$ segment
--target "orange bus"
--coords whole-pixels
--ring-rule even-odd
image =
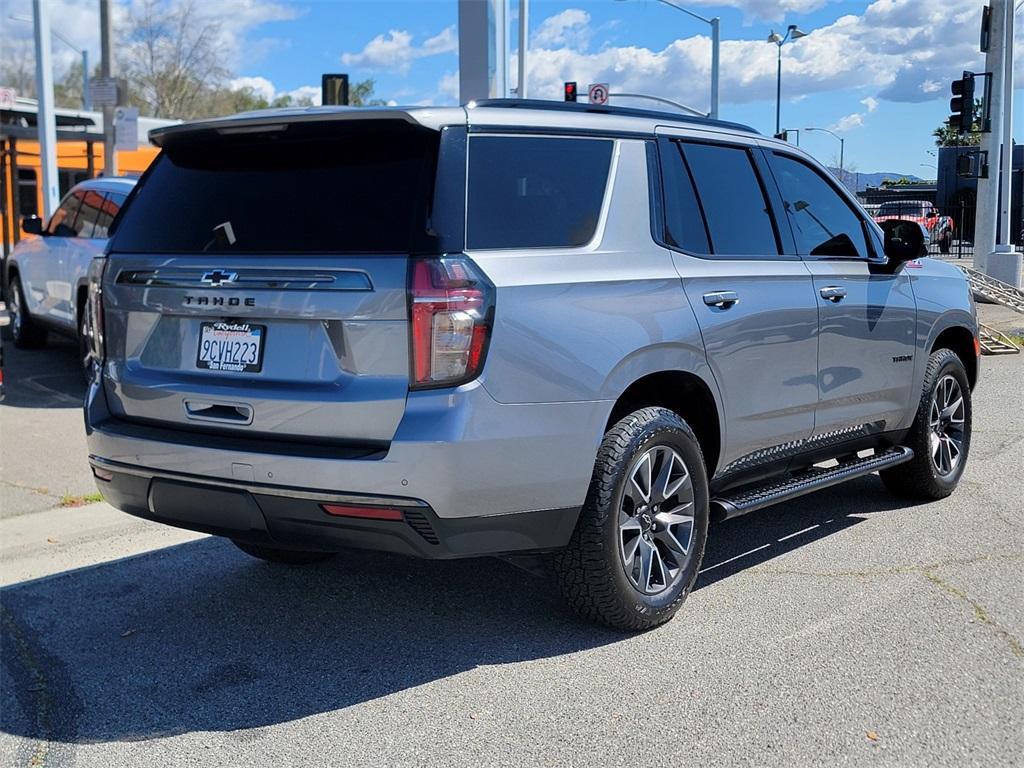
[[[29,215],[42,215],[41,162],[36,121],[36,100],[17,98],[13,109],[0,109],[0,232],[4,258],[21,238],[21,219]],[[56,111],[58,180],[61,198],[73,186],[81,181],[101,174],[104,166],[104,151],[101,113],[59,109]],[[140,146],[134,151],[118,151],[118,171],[119,175],[136,176],[144,172],[160,150],[148,142],[148,130],[180,121],[139,118]]]

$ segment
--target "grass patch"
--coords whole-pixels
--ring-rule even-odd
[[[102,501],[102,496],[98,493],[91,493],[83,495],[76,495],[66,494],[61,497],[60,502],[60,507],[80,507],[85,505]]]

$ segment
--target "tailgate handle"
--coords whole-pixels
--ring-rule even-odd
[[[241,403],[216,402],[196,400],[184,400],[185,415],[191,420],[247,425],[252,423],[253,417],[253,408],[249,405]]]

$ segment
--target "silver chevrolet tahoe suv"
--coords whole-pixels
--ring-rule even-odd
[[[152,133],[162,152],[131,194],[106,252],[91,268],[89,316],[94,371],[85,407],[90,459],[99,488],[111,504],[135,516],[228,537],[247,553],[271,561],[305,564],[352,546],[436,558],[496,555],[550,566],[569,604],[582,615],[621,628],[642,629],[669,620],[696,580],[711,520],[738,515],[873,472],[897,494],[933,500],[951,494],[962,475],[970,446],[971,392],[978,375],[977,323],[968,284],[956,267],[922,257],[922,228],[907,220],[876,224],[825,169],[802,151],[739,125],[641,110],[523,101],[488,101],[455,108],[329,108],[260,112],[166,128]]]

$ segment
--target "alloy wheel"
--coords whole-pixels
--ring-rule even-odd
[[[954,473],[960,464],[963,453],[963,446],[966,433],[965,420],[965,404],[962,389],[956,378],[947,374],[940,379],[933,392],[929,418],[930,432],[929,444],[933,466],[941,476],[946,477]]]
[[[669,446],[654,446],[641,454],[631,465],[619,509],[619,547],[621,560],[627,577],[636,589],[647,595],[659,594],[673,587],[684,571],[691,549],[694,526],[694,494],[692,480],[682,457]]]

